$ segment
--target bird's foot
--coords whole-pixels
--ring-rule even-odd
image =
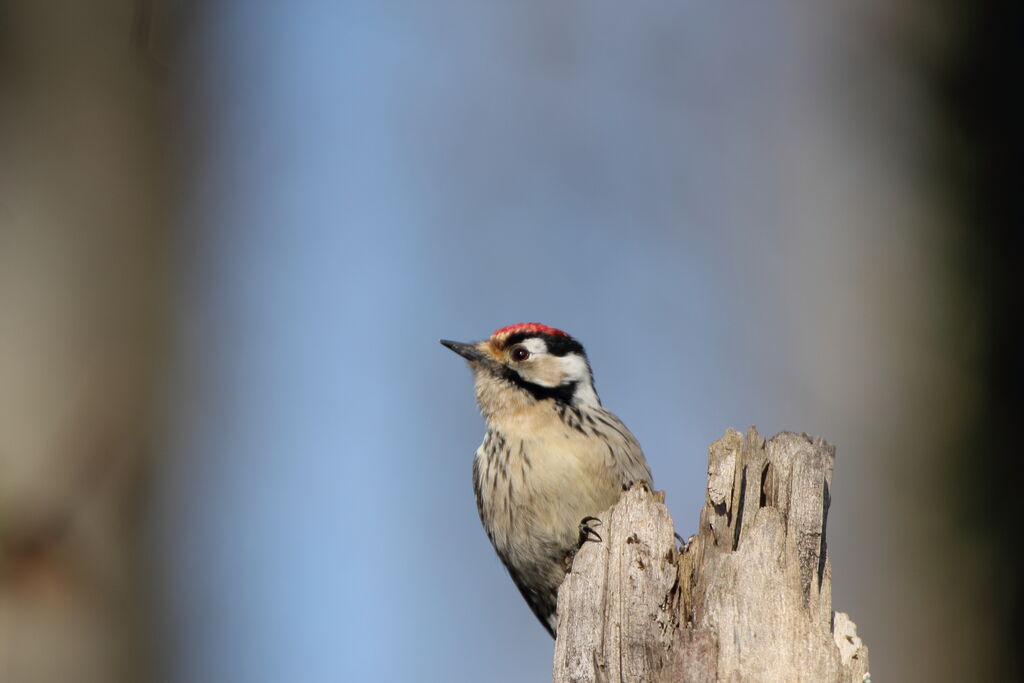
[[[581,546],[588,541],[602,542],[602,538],[591,526],[601,526],[601,521],[598,517],[588,516],[582,519],[579,526],[579,538],[578,545]]]

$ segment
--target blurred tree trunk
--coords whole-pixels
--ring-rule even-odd
[[[167,213],[164,142],[166,134],[148,36],[152,16],[145,5],[128,0],[58,1],[9,0],[0,4],[0,381],[0,680],[21,683],[92,683],[146,679],[147,639],[143,560],[139,552],[144,472],[151,454],[152,396],[161,353]]]
[[[660,495],[636,488],[604,515],[603,542],[583,545],[560,591],[554,673],[556,683],[591,681],[766,681],[819,683],[860,683],[868,678],[868,654],[848,616],[831,610],[831,572],[825,535],[835,449],[821,440],[784,432],[767,442],[751,429],[745,437],[732,430],[709,448],[707,496],[698,531],[683,551],[676,550],[672,521]]]

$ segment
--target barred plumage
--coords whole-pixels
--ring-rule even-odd
[[[489,428],[473,462],[473,480],[479,514],[488,537],[528,604],[551,635],[555,635],[557,592],[579,545],[581,520],[601,513],[618,501],[622,491],[641,481],[652,484],[651,475],[639,444],[622,422],[602,407],[593,386],[592,374],[581,344],[565,333],[534,322],[500,329],[487,340],[472,345],[446,341],[441,342],[467,359],[474,372],[476,397]]]

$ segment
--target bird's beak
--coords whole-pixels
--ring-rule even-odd
[[[440,343],[454,352],[465,358],[471,362],[478,362],[482,363],[493,362],[490,358],[476,348],[474,345],[470,344],[442,339]]]

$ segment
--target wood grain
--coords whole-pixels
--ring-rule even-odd
[[[697,532],[683,549],[677,548],[672,520],[663,503],[663,494],[638,487],[626,493],[618,504],[602,515],[601,542],[584,544],[560,590],[553,680],[559,682],[614,681],[758,681],[869,682],[868,653],[848,615],[831,610],[831,569],[827,554],[826,531],[835,448],[820,439],[784,431],[766,442],[752,427],[745,436],[731,429],[708,449],[708,489]]]

